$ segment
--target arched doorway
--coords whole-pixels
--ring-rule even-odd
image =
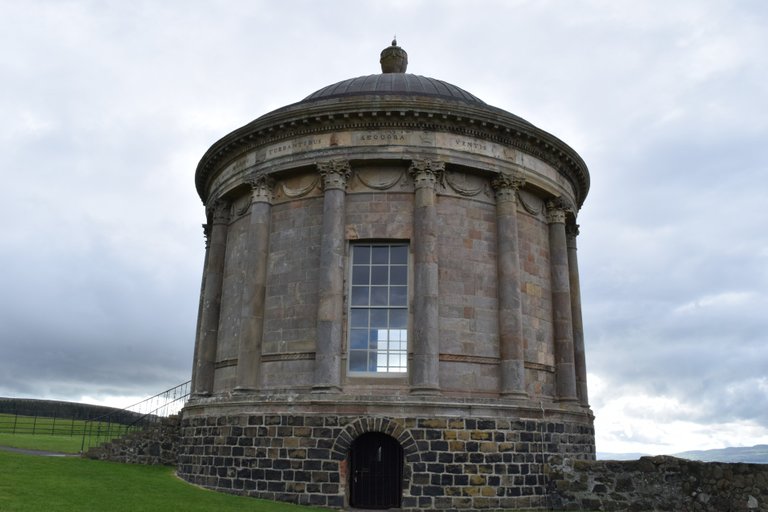
[[[395,439],[385,434],[374,432],[370,432],[360,435],[352,444],[350,450],[350,505],[357,508],[372,509],[384,509],[400,507],[402,492],[403,468],[403,449]]]

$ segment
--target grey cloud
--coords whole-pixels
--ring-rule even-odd
[[[0,204],[0,394],[78,396],[98,389],[104,394],[151,394],[189,377],[203,252],[203,212],[192,181],[199,156],[219,137],[270,110],[297,101],[326,84],[378,71],[378,53],[395,32],[409,54],[409,71],[447,80],[558,135],[584,157],[592,172],[592,188],[580,216],[579,257],[589,369],[608,384],[595,405],[634,391],[677,397],[697,410],[702,425],[725,419],[751,419],[768,428],[766,389],[758,385],[767,367],[768,239],[764,142],[768,137],[768,63],[759,50],[768,46],[768,6],[763,2],[733,4],[711,1],[612,3],[483,2],[481,7],[454,2],[337,2],[321,8],[313,2],[246,2],[230,8],[208,2],[162,3],[143,1],[115,4],[37,2],[0,6],[0,75],[4,88],[0,109],[7,121],[0,129],[4,197]]]

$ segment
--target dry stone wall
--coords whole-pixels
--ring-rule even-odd
[[[91,448],[83,455],[87,458],[134,464],[159,465],[167,465],[176,466],[178,459],[178,454],[180,427],[180,416],[170,416],[161,420],[144,430],[134,432],[99,446]]]
[[[665,456],[653,457],[644,457],[636,461],[588,461],[554,457],[549,460],[550,506],[555,510],[587,510],[649,512],[654,511],[695,512],[768,512],[768,465],[735,463],[706,463]]]

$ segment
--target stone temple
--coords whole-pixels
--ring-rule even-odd
[[[594,459],[593,417],[588,402],[576,245],[576,216],[590,187],[588,169],[578,154],[558,138],[450,83],[406,72],[407,54],[395,42],[381,52],[382,73],[344,80],[318,90],[296,103],[277,109],[224,136],[205,153],[196,170],[196,186],[207,212],[205,259],[190,400],[183,411],[179,472],[185,480],[216,490],[285,501],[338,508],[424,510],[545,508],[548,482],[545,464],[552,455]]]

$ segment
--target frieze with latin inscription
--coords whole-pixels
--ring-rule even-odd
[[[308,139],[295,140],[266,148],[266,156],[271,158],[272,157],[279,156],[284,153],[292,153],[298,151],[302,151],[315,148],[321,146],[323,139],[321,138],[312,138]]]
[[[570,191],[572,187],[568,180],[549,165],[537,158],[505,145],[445,132],[426,132],[422,130],[359,130],[357,131],[341,131],[298,138],[267,146],[243,154],[227,166],[209,186],[211,190],[218,189],[217,193],[235,186],[239,180],[238,176],[249,169],[261,166],[272,159],[290,157],[299,157],[303,154],[310,155],[317,151],[332,147],[336,148],[362,146],[409,146],[457,151],[497,159],[503,162],[524,168],[531,177],[538,176],[532,180],[548,188],[553,186]],[[470,191],[462,182],[454,180],[451,184],[453,189],[461,195],[477,196],[482,191],[473,186]],[[289,196],[296,191],[290,190],[284,195]],[[385,183],[376,183],[380,188]]]
[[[372,133],[368,133],[360,134],[355,137],[355,140],[361,143],[374,142],[385,142],[387,143],[406,142],[406,137],[405,132],[376,132]]]

